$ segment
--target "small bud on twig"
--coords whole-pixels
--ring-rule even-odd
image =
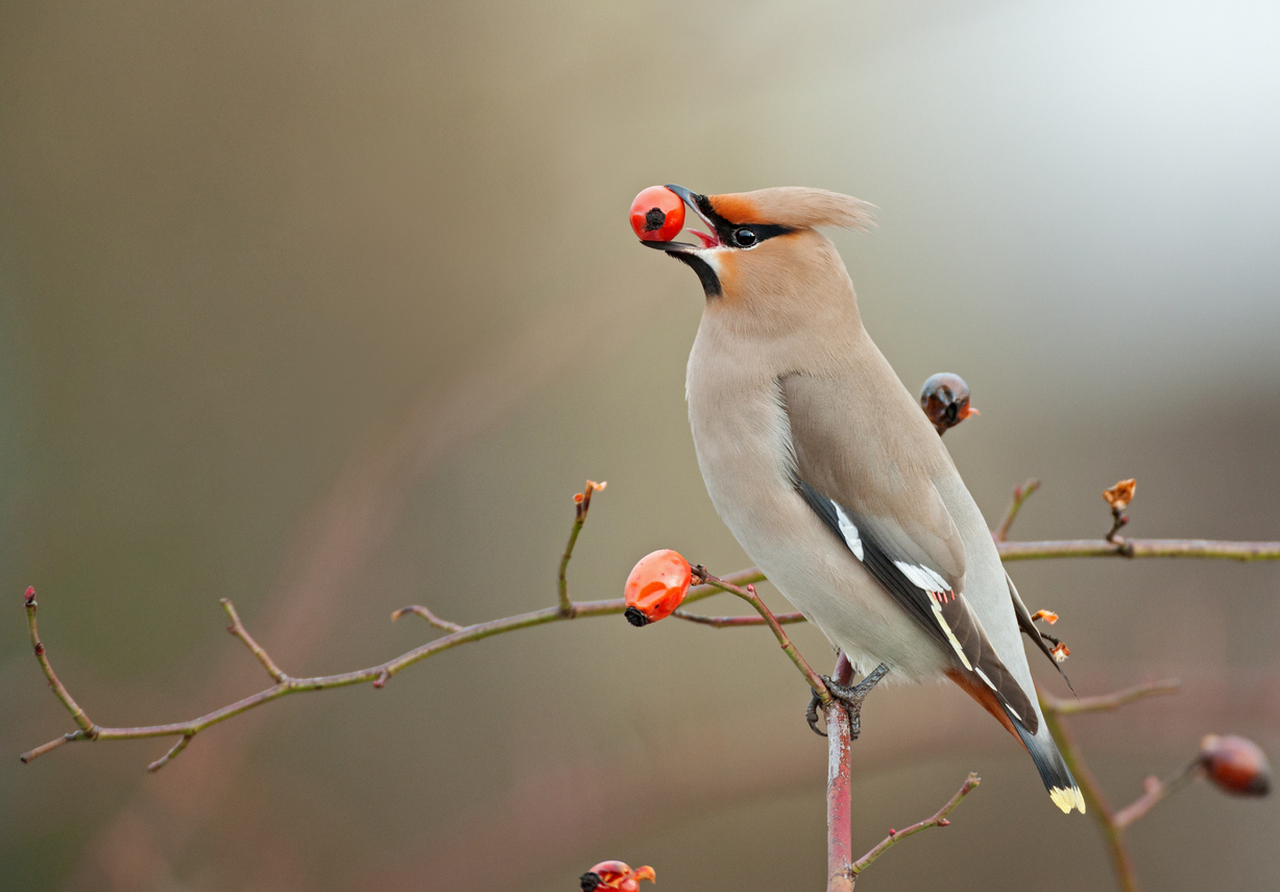
[[[1110,506],[1117,511],[1123,511],[1133,500],[1136,488],[1136,478],[1129,479],[1120,481],[1110,488],[1104,491],[1103,496]]]
[[[1031,616],[1033,621],[1044,621],[1051,625],[1056,623],[1059,619],[1059,615],[1053,611],[1041,609]]]
[[[1104,491],[1103,496],[1111,507],[1113,519],[1113,524],[1105,537],[1105,541],[1116,543],[1121,553],[1129,557],[1133,556],[1133,547],[1122,538],[1117,539],[1117,532],[1130,521],[1130,517],[1122,512],[1133,501],[1137,481],[1133,478],[1117,482],[1113,487]]]

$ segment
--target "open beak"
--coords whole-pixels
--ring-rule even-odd
[[[707,226],[707,234],[697,230],[688,230],[689,234],[698,238],[702,244],[696,245],[685,242],[669,241],[665,242],[641,240],[646,246],[671,253],[689,253],[722,246],[720,240],[716,234],[716,226],[699,205],[701,201],[706,201],[705,196],[694,193],[684,187],[673,184],[666,184],[665,187],[676,194]]]

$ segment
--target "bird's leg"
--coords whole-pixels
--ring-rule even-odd
[[[866,696],[887,673],[890,669],[882,662],[876,669],[867,675],[857,685],[846,685],[825,675],[821,677],[831,695],[845,706],[850,718],[851,739],[857,739],[860,732],[860,711]],[[827,735],[817,727],[818,717],[822,702],[815,690],[806,709],[806,719],[811,729],[822,737]]]
[[[832,696],[845,706],[850,718],[850,738],[855,741],[860,733],[860,712],[866,696],[889,671],[887,666],[882,663],[874,670],[865,676],[858,684],[850,686],[839,683],[826,676],[821,677]]]

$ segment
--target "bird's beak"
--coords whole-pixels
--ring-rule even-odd
[[[695,193],[684,187],[673,184],[666,184],[666,188],[678,195],[684,202],[706,225],[709,232],[705,233],[697,230],[688,230],[690,234],[698,238],[703,244],[695,245],[685,242],[669,241],[665,242],[641,240],[643,245],[671,253],[692,253],[697,251],[721,246],[721,242],[716,233],[716,226],[700,206],[699,201],[706,201],[705,196]]]
[[[981,414],[977,408],[971,405],[967,408],[966,418],[970,416],[976,416]]]

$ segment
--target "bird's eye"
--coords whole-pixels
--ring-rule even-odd
[[[750,228],[745,227],[737,229],[733,232],[732,236],[735,246],[742,248],[749,248],[754,246],[758,240],[757,234]]]
[[[945,410],[945,416],[947,421],[954,425],[957,421],[959,407],[955,402],[948,404]]]

